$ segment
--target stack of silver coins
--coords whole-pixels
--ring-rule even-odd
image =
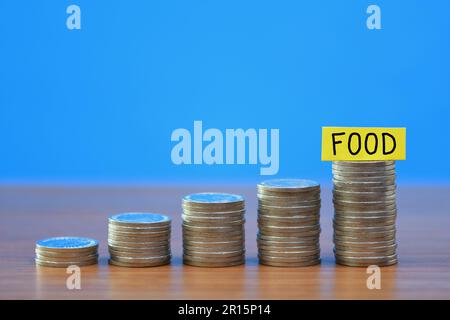
[[[89,238],[69,237],[57,237],[36,241],[36,258],[35,260],[37,265],[49,267],[66,267],[74,265],[79,266],[84,266],[98,263],[98,241]]]
[[[334,188],[333,193],[333,199],[335,212],[333,224],[334,230],[335,257],[338,264],[363,267],[371,265],[385,266],[397,263],[396,245],[396,218],[397,214],[396,201],[396,184],[395,161],[360,161],[358,162],[333,162],[332,167]]]
[[[245,263],[245,234],[244,230],[245,216],[245,202],[243,197],[238,195],[219,193],[199,193],[186,196],[182,199],[183,216],[182,214],[183,224],[183,262],[188,265],[203,267],[225,267],[239,265]]]
[[[108,243],[110,258],[110,264],[125,267],[148,267],[164,265],[170,263],[171,255],[170,241],[171,231],[171,220],[168,216],[150,213],[124,213],[110,217],[109,222]]]
[[[298,267],[314,265],[320,263],[320,209],[321,205],[320,190],[320,185],[315,181],[296,179],[278,179],[261,182],[257,187],[258,193],[258,223],[259,231],[257,238],[259,260],[261,264],[279,267]]]

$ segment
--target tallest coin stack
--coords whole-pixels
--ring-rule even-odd
[[[337,263],[344,265],[365,267],[370,265],[385,266],[397,263],[396,244],[396,229],[395,225],[397,212],[396,205],[396,190],[395,161],[373,161],[341,162],[332,163],[333,181],[333,199],[335,212],[333,224],[334,230],[335,257]]]

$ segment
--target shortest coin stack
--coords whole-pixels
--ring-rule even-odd
[[[37,241],[36,244],[36,258],[35,260],[37,265],[49,267],[63,267],[65,268],[72,265],[81,266],[96,264],[98,261],[98,241],[89,238],[69,237],[56,237]]]
[[[184,197],[182,202],[183,212],[183,262],[189,265],[201,267],[226,267],[240,265],[244,263],[245,259],[245,242],[244,223],[245,205],[243,197],[238,195],[218,193],[199,193],[190,195]]]
[[[257,238],[259,260],[261,264],[278,267],[301,267],[314,265],[320,263],[320,247],[319,243],[320,229],[320,208],[321,204],[320,191],[320,185],[314,181],[298,179],[276,179],[262,182],[258,186],[258,222],[259,232]]]
[[[168,216],[150,213],[123,213],[109,217],[108,245],[110,256],[110,264],[125,267],[148,267],[164,265],[170,263],[171,255],[170,245],[171,225],[171,220]]]

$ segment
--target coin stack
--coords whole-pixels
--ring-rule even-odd
[[[321,204],[320,193],[320,185],[314,181],[298,179],[277,179],[263,182],[257,185],[258,195],[258,222],[259,232],[257,238],[259,260],[261,264],[279,267],[298,267],[314,265],[320,263],[320,246],[319,242],[320,232],[320,208]]]
[[[245,235],[244,231],[245,215],[245,202],[243,197],[238,195],[219,193],[198,193],[190,195],[184,197],[182,201],[183,215],[182,214],[183,224],[183,262],[189,265],[203,267],[223,267],[239,265],[245,263]]]
[[[333,193],[333,199],[335,212],[333,224],[334,230],[335,257],[338,264],[362,267],[372,265],[385,266],[397,263],[396,244],[396,202],[395,161],[360,161],[358,162],[333,162],[332,167],[334,188]]]
[[[108,244],[110,256],[110,264],[125,267],[148,267],[164,265],[170,263],[171,255],[170,243],[171,227],[171,220],[168,216],[150,213],[124,213],[110,217],[109,221]]]
[[[57,237],[36,241],[36,256],[35,260],[37,265],[49,267],[67,267],[72,265],[81,266],[91,265],[98,263],[98,241],[89,238],[69,237]]]

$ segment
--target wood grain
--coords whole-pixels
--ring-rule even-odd
[[[246,299],[450,299],[450,187],[400,187],[398,196],[399,212],[398,223],[399,265],[382,268],[382,290],[367,290],[366,285],[367,274],[365,269],[336,266],[333,259],[331,219],[333,215],[330,190],[323,190],[322,197],[321,238],[322,262],[320,266],[301,268],[272,268],[258,265],[256,257],[256,191],[254,186],[225,186],[169,187],[41,187],[1,186],[0,194],[0,299]],[[247,261],[245,266],[215,269],[199,268],[181,265],[181,216],[180,200],[183,195],[198,191],[223,191],[243,194],[247,200],[247,221],[246,225]],[[172,249],[174,257],[171,265],[153,268],[133,269],[109,266],[107,262],[107,216],[124,211],[148,211],[165,213],[173,217]],[[34,266],[34,243],[37,239],[59,235],[91,236],[101,241],[99,265],[82,268],[82,290],[66,290],[66,270]]]

